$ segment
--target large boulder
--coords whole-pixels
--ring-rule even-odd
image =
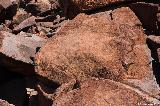
[[[53,106],[139,106],[137,105],[141,106],[150,104],[153,105],[158,105],[160,102],[160,101],[156,99],[151,97],[137,89],[135,89],[131,87],[121,83],[116,82],[109,80],[99,80],[94,79],[90,80],[87,80],[81,83],[80,84],[80,88],[75,89],[72,85],[72,89],[68,90],[69,89],[64,90],[63,93],[62,93],[54,98]]]
[[[91,15],[80,14],[73,20],[64,25],[56,35],[44,46],[36,56],[36,65],[37,63],[36,72],[37,74],[42,77],[60,85],[69,81],[72,79],[82,80],[87,77],[95,77],[100,78],[111,79],[117,81],[123,81],[140,88],[145,91],[153,95],[157,95],[159,91],[158,87],[155,81],[151,67],[151,59],[150,52],[146,44],[146,37],[141,26],[141,23],[132,11],[126,7],[122,7],[124,8],[119,8],[112,11],[108,11]]]

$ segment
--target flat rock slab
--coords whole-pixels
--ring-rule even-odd
[[[29,63],[33,64],[33,60],[32,62],[31,57],[35,57],[34,56],[36,52],[36,49],[41,47],[41,46],[45,44],[46,40],[35,35],[31,34],[27,34],[23,32],[19,33],[21,34],[15,35],[8,32],[3,32],[3,30],[0,34],[2,35],[0,36],[4,36],[0,50],[1,53],[5,54],[5,55],[14,59],[17,60],[27,63]]]
[[[122,7],[112,11],[108,11],[95,14],[91,15],[80,14],[73,20],[64,25],[54,37],[44,46],[36,56],[36,63],[37,65],[36,70],[37,74],[47,79],[56,83],[61,84],[65,83],[73,79],[82,80],[87,77],[95,77],[100,78],[111,79],[117,81],[128,81],[133,85],[140,88],[146,92],[152,95],[157,95],[159,91],[158,85],[156,84],[151,67],[151,62],[152,60],[150,52],[146,44],[146,36],[143,30],[142,25],[134,13],[127,7]],[[147,86],[147,90],[142,86],[138,85],[137,82],[146,83],[143,85]],[[149,85],[151,81],[154,85]]]
[[[25,75],[29,75],[34,73],[34,69],[33,65],[34,65],[33,61],[35,54],[40,47],[45,44],[46,40],[35,35],[31,34],[27,34],[23,32],[22,32],[17,35],[15,35],[11,33],[3,31],[1,31],[0,34],[1,38],[0,39],[0,64],[6,67],[8,70],[24,74]]]

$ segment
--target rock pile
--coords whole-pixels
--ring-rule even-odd
[[[159,18],[160,10],[159,2],[142,0],[59,0],[1,0],[0,3],[0,83],[0,105],[5,106],[12,106],[12,104],[16,106],[109,106],[127,106],[160,105],[160,90],[159,86],[160,82],[160,32],[160,22]]]

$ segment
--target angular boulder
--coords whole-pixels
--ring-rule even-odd
[[[146,44],[146,37],[141,26],[141,23],[132,11],[127,7],[122,7],[124,8],[119,8],[112,11],[108,11],[91,15],[80,14],[73,20],[64,25],[56,35],[44,46],[36,56],[36,65],[37,63],[36,72],[38,75],[58,84],[62,84],[68,82],[72,79],[82,80],[87,77],[95,77],[100,78],[111,79],[117,81],[128,82],[137,87],[141,88],[152,95],[157,95],[159,91],[158,85],[156,84],[151,67],[151,59],[150,52]],[[141,83],[142,85],[136,84]]]
[[[38,49],[36,48],[40,48],[46,41],[46,40],[37,36],[21,32],[20,34],[16,35],[13,34],[8,32],[2,31],[0,33],[1,38],[0,39],[0,64],[7,68],[8,69],[12,71],[18,72],[23,74],[26,75],[32,74],[34,73],[33,60],[34,56]]]

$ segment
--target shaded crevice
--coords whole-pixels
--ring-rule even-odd
[[[45,92],[49,94],[53,94],[56,90],[58,88],[61,86],[60,84],[52,81],[47,78],[43,77],[39,75],[36,75],[37,79],[38,77],[38,82],[42,84],[44,88],[41,88],[44,90],[45,90],[45,91]],[[48,88],[50,88],[50,90],[47,90],[46,88],[46,91],[45,88],[45,87]]]
[[[146,42],[148,46],[148,47],[151,51],[151,57],[155,60],[152,61],[152,65],[153,73],[156,79],[156,81],[160,86],[160,65],[158,56],[157,49],[160,48],[160,44],[158,44],[147,38]]]
[[[74,85],[72,90],[76,89],[80,89],[81,87],[80,83],[81,82],[77,81],[76,82]]]

